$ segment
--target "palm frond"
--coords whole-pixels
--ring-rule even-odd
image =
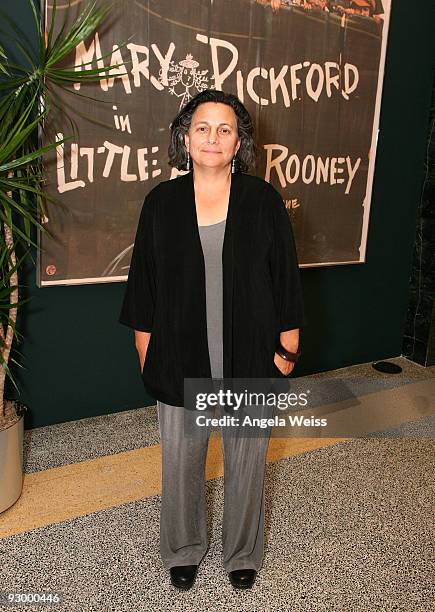
[[[55,142],[46,139],[45,127],[53,110],[61,109],[73,131],[78,129],[72,114],[84,115],[61,99],[57,93],[57,89],[89,99],[94,99],[67,87],[73,82],[83,84],[96,83],[104,76],[122,76],[115,72],[125,64],[103,66],[103,61],[111,52],[95,58],[98,68],[92,67],[92,60],[81,64],[80,69],[70,65],[77,45],[86,42],[104,22],[112,8],[113,3],[92,1],[68,24],[71,6],[65,11],[62,26],[57,25],[58,10],[56,0],[52,3],[50,23],[45,24],[40,15],[37,0],[28,0],[34,24],[37,44],[36,55],[35,49],[25,32],[0,9],[0,17],[15,37],[14,43],[24,60],[22,64],[7,57],[4,48],[0,46],[0,264],[3,282],[0,288],[0,323],[5,331],[9,326],[17,343],[22,338],[15,321],[16,311],[31,299],[15,299],[16,293],[22,286],[16,281],[27,257],[40,248],[33,239],[36,230],[56,240],[49,229],[41,221],[46,202],[62,207],[63,203],[44,190],[44,157],[71,139],[70,134]],[[4,341],[0,334],[0,365],[12,382],[17,387],[8,361],[22,367],[9,352],[5,352]],[[7,243],[6,238],[12,235],[12,244]]]

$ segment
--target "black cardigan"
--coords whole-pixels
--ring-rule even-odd
[[[146,195],[139,220],[125,294],[119,322],[137,330],[151,332],[142,377],[146,390],[157,400],[176,406],[184,406],[184,378],[212,378],[208,348],[205,283],[205,267],[196,214],[193,171],[174,179],[161,182]],[[299,269],[291,224],[281,196],[272,185],[258,177],[235,172],[232,177],[223,249],[223,370],[225,378],[262,378],[283,376],[274,363],[275,346],[280,332],[304,326],[305,321]]]

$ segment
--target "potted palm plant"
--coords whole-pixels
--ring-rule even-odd
[[[51,21],[46,28],[43,24],[34,0],[28,0],[35,22],[37,53],[32,52],[31,44],[13,21],[2,15],[14,36],[13,44],[22,54],[25,64],[20,65],[11,61],[4,48],[0,46],[0,265],[2,281],[0,287],[0,483],[0,513],[14,504],[21,494],[23,478],[23,443],[25,406],[18,401],[5,399],[5,384],[8,378],[19,393],[10,363],[23,367],[15,357],[19,352],[16,346],[23,340],[16,323],[18,310],[27,300],[20,299],[20,271],[33,246],[38,248],[33,238],[36,231],[49,232],[43,224],[45,214],[44,201],[47,197],[43,190],[43,178],[42,157],[64,141],[49,140],[45,131],[45,119],[53,108],[59,108],[56,93],[58,87],[72,95],[81,95],[70,86],[73,82],[82,84],[95,81],[115,66],[91,68],[75,72],[70,60],[75,47],[92,35],[104,20],[112,7],[93,1],[72,21],[72,25],[66,28],[67,18],[55,35],[56,0],[52,5]],[[74,131],[75,123],[73,119],[69,121]],[[41,146],[42,133],[46,144]]]

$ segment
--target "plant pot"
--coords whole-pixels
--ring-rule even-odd
[[[14,405],[17,418],[11,425],[0,431],[0,512],[5,511],[15,503],[21,495],[23,483],[23,448],[24,426],[24,415],[27,409],[25,405],[18,401],[14,400],[5,400],[5,402]]]

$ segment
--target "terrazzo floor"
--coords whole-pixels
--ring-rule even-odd
[[[0,538],[0,592],[57,592],[64,598],[57,606],[14,605],[0,606],[0,610],[60,610],[70,612],[174,611],[324,612],[430,612],[435,609],[434,573],[434,550],[435,532],[433,518],[435,450],[433,416],[427,416],[369,437],[340,441],[313,450],[301,447],[297,454],[268,463],[266,477],[266,542],[263,566],[251,591],[235,591],[230,584],[221,563],[221,520],[223,509],[223,477],[207,480],[206,490],[209,516],[210,548],[200,566],[196,583],[190,591],[183,593],[173,588],[159,558],[159,520],[160,498],[158,494]],[[143,409],[25,431],[25,468],[29,478],[54,469],[113,455],[158,445],[158,425],[155,408]],[[393,359],[405,369],[396,379],[373,371],[368,363],[316,377],[358,377],[377,382],[364,390],[381,401],[386,387],[427,381],[429,390],[426,400],[433,401],[435,369],[419,367],[402,358]],[[7,516],[14,508],[0,515],[0,524]],[[40,491],[40,505],[44,504],[44,490]]]

